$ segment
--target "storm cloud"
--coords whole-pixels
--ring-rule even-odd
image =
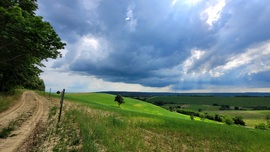
[[[83,0],[79,1],[65,0],[48,0],[44,1],[38,1],[39,7],[37,14],[43,16],[45,20],[50,22],[67,46],[63,53],[63,58],[57,60],[52,63],[52,68],[85,76],[90,76],[110,82],[119,82],[154,87],[165,87],[170,86],[174,90],[187,90],[214,89],[220,87],[231,88],[235,87],[240,88],[269,88],[270,62],[270,17],[270,1],[266,0],[257,1],[253,0],[209,0],[159,0],[136,0],[132,1],[122,0]]]

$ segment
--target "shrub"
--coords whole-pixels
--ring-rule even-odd
[[[222,115],[216,114],[215,115],[215,120],[219,122],[224,122],[224,119]]]
[[[228,105],[221,105],[220,110],[230,110],[230,106]]]
[[[194,120],[194,115],[192,113],[190,116],[191,121],[192,120]]]
[[[245,126],[245,122],[243,121],[243,117],[241,116],[237,116],[233,118],[235,124],[241,125]]]
[[[234,120],[230,117],[225,117],[225,123],[229,125],[230,125],[234,124]]]
[[[270,114],[266,115],[266,120],[269,121],[270,121]]]
[[[189,115],[193,114],[193,111],[186,109],[178,109],[177,112],[180,113],[184,114]]]
[[[215,120],[215,115],[206,113],[205,117],[210,120]]]
[[[201,120],[204,120],[205,118],[205,114],[203,113],[199,113],[199,116]]]
[[[215,103],[214,102],[213,106],[219,106],[219,104]]]
[[[262,124],[255,125],[255,129],[268,130],[269,129],[265,123],[260,123]]]

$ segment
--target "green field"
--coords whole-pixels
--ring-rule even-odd
[[[245,122],[248,127],[253,127],[261,123],[265,123],[266,121],[266,115],[270,115],[270,110],[257,110],[247,111],[231,110],[226,110],[222,111],[221,110],[217,111],[205,111],[208,112],[219,114],[233,116],[243,116]]]
[[[270,98],[266,97],[212,97],[204,96],[206,97],[188,96],[163,96],[161,97],[152,97],[148,99],[148,102],[163,101],[164,103],[168,103],[170,104],[166,104],[162,107],[175,106],[181,105],[181,107],[195,111],[202,110],[202,112],[205,112],[214,114],[218,114],[227,115],[232,117],[237,116],[242,116],[248,127],[253,127],[261,123],[265,123],[267,119],[265,119],[267,115],[270,115],[270,110],[219,110],[221,104],[222,105],[227,105],[232,106],[233,109],[235,106],[240,107],[247,109],[249,109],[253,107],[262,106],[270,107]],[[220,106],[213,106],[213,104],[217,104]]]
[[[141,113],[158,115],[165,116],[180,118],[185,119],[189,119],[189,117],[188,116],[179,114],[175,112],[171,112],[159,107],[152,104],[129,98],[124,98],[125,102],[125,103],[121,105],[121,111],[137,112]],[[105,107],[117,110],[119,110],[118,106],[116,102],[114,102],[113,103],[115,95],[96,93],[87,93],[85,94],[66,94],[65,97],[66,99],[71,100],[79,101],[85,103],[92,104],[92,105],[96,104],[104,106],[101,108],[105,108]]]
[[[188,96],[161,96],[157,97],[152,97],[147,100],[147,101],[151,102],[160,101],[169,102],[173,102],[177,104],[205,105],[211,105],[215,104],[222,105],[228,105],[233,106],[246,107],[265,106],[270,107],[270,98],[266,97],[212,97],[204,96],[206,97]]]
[[[164,109],[151,104],[129,98],[125,98],[125,103],[118,108],[113,95],[92,93],[85,93],[83,94],[66,94],[65,99],[75,102],[78,106],[71,108],[65,110],[65,115],[63,118],[62,126],[66,126],[67,134],[70,127],[70,123],[77,124],[82,142],[82,151],[270,151],[270,140],[270,132],[266,131],[251,129],[234,125],[229,125],[190,120],[187,116],[167,111]]]

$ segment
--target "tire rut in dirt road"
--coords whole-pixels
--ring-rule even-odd
[[[20,114],[31,113],[21,125],[13,131],[11,132],[11,136],[5,139],[0,139],[0,152],[25,151],[27,151],[27,149],[21,149],[26,146],[20,147],[23,145],[27,145],[27,141],[32,132],[34,131],[37,126],[38,123],[42,121],[46,122],[46,118],[48,110],[49,105],[49,101],[33,92],[34,91],[25,91],[22,95],[21,100],[23,100],[19,102],[20,106],[16,106],[19,108],[13,108],[14,110],[11,109],[7,114],[0,118],[5,121],[8,122],[12,121],[17,118]]]
[[[22,113],[23,113],[24,110],[22,110],[25,104],[26,99],[25,101],[24,97],[25,99],[25,93],[26,93],[25,91],[22,95],[22,96],[18,102],[13,106],[9,109],[1,113],[0,114],[0,132],[3,128],[7,127],[10,122],[16,118]]]

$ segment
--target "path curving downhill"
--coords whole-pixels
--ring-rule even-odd
[[[0,152],[7,152],[28,151],[27,146],[23,146],[23,145],[27,145],[27,142],[30,142],[29,138],[34,132],[37,128],[39,123],[45,123],[47,119],[47,115],[49,110],[50,102],[44,97],[40,96],[36,93],[33,91],[25,91],[22,95],[19,102],[17,102],[14,106],[7,110],[1,113],[0,114],[0,131],[2,131],[4,127],[5,128],[10,127],[11,123],[18,122],[16,127],[14,129],[6,139],[0,138]]]

